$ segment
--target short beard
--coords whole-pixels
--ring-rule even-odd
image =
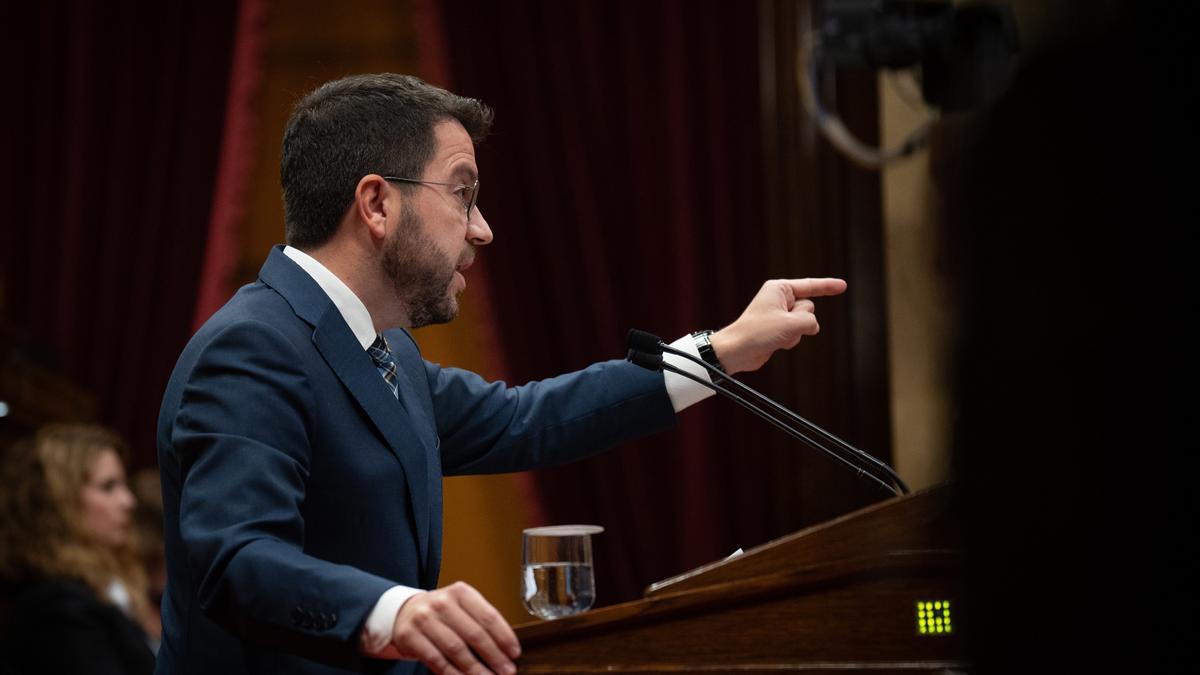
[[[392,280],[397,296],[407,309],[409,325],[413,329],[454,320],[458,312],[458,301],[448,291],[455,272],[455,263],[447,258],[425,233],[420,217],[404,203],[398,226],[385,244],[381,261],[384,273]],[[469,255],[469,248],[463,255]]]

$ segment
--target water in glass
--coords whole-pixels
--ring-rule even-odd
[[[522,602],[530,613],[542,619],[550,620],[584,612],[591,607],[595,599],[595,588],[590,535],[602,532],[604,528],[588,525],[548,526],[524,530],[524,555],[522,574]]]

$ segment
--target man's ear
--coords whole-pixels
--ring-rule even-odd
[[[356,187],[352,209],[355,219],[366,226],[372,237],[381,241],[387,237],[387,221],[392,212],[400,207],[398,191],[389,190],[386,182],[380,175],[369,174],[360,179]]]

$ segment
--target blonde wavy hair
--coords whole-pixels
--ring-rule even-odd
[[[129,541],[116,549],[96,543],[82,527],[81,494],[98,459],[107,451],[115,451],[124,463],[128,456],[128,447],[120,436],[99,426],[79,424],[56,424],[43,427],[32,436],[13,445],[0,462],[0,579],[15,584],[52,577],[67,577],[84,581],[103,601],[110,602],[109,588],[113,581],[122,582],[129,593],[135,618],[142,623],[149,615],[146,575],[140,564],[132,529]]]

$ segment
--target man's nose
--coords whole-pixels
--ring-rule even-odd
[[[468,220],[467,239],[471,244],[479,246],[486,245],[492,241],[493,235],[487,222],[478,206],[476,206],[472,211]]]

